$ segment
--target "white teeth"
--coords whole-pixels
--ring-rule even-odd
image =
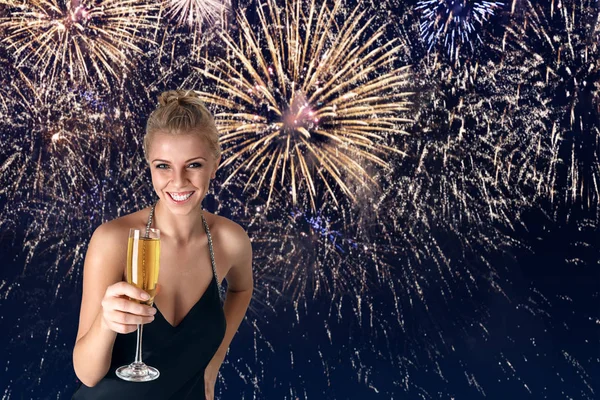
[[[194,193],[192,192],[191,192],[187,194],[182,196],[183,195],[178,195],[173,193],[169,193],[169,194],[174,200],[179,201],[184,201],[188,199]]]

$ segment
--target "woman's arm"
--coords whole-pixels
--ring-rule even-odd
[[[73,363],[76,375],[88,387],[96,385],[107,373],[111,363],[112,352],[117,333],[129,333],[137,330],[137,324],[144,324],[152,321],[155,310],[151,307],[132,301],[129,297],[142,300],[146,292],[121,280],[126,263],[128,230],[114,221],[103,225],[95,231],[89,244],[84,265],[83,282],[83,290],[78,333],[73,353]]]
[[[77,337],[73,353],[73,363],[76,376],[87,386],[94,386],[108,371],[111,360],[112,350],[117,333],[107,328],[103,322],[101,303],[107,289],[111,285],[122,280],[123,272],[123,264],[126,260],[123,256],[123,245],[117,242],[114,231],[109,224],[104,224],[95,231],[90,241],[84,262],[82,299]]]
[[[252,258],[252,249],[250,240],[244,230],[238,224],[230,223],[227,227],[222,238],[223,247],[231,262],[231,266],[226,277],[228,286],[226,298],[224,304],[224,312],[227,323],[225,335],[223,340],[213,359],[220,365],[223,361],[233,338],[239,327],[245,315],[251,300],[253,291]]]

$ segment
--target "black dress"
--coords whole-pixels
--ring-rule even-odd
[[[213,274],[213,278],[207,290],[180,323],[175,328],[167,321],[158,309],[153,322],[144,325],[143,332],[142,358],[145,363],[160,370],[160,375],[156,380],[142,383],[125,381],[116,376],[115,371],[118,367],[129,364],[134,360],[137,337],[136,331],[129,334],[118,334],[114,344],[110,369],[106,376],[92,388],[82,384],[71,398],[75,400],[83,400],[99,399],[118,400],[122,399],[159,400],[204,399],[204,371],[223,340],[226,328],[226,322],[222,304],[221,288],[216,273],[211,237],[206,222],[202,216],[209,241]]]

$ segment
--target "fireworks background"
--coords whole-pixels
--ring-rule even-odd
[[[222,135],[225,161],[204,206],[236,221],[246,228],[254,244],[255,297],[218,377],[216,398],[305,399],[598,398],[600,367],[600,282],[598,245],[600,70],[600,5],[596,0],[532,1],[351,1],[271,0],[234,2],[173,0],[161,4],[148,0],[0,0],[0,292],[2,399],[69,398],[78,385],[70,362],[78,321],[83,259],[89,237],[98,224],[147,205],[154,199],[141,150],[144,123],[162,90],[191,87],[200,93],[214,113]]]

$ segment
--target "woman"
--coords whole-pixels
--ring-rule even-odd
[[[231,341],[245,314],[251,299],[253,288],[251,243],[245,231],[234,222],[203,210],[201,204],[216,173],[221,157],[217,131],[212,117],[198,97],[192,91],[168,91],[159,96],[159,107],[149,116],[144,141],[144,152],[151,171],[153,187],[159,199],[154,205],[106,223],[97,228],[91,239],[84,263],[83,290],[78,332],[73,354],[74,369],[82,384],[72,399],[213,399],[217,375]],[[148,223],[161,232],[161,262],[157,293],[152,307],[128,299],[145,300],[143,291],[126,282],[126,259],[129,228],[145,229]],[[146,324],[143,333],[143,361],[159,370],[161,375],[154,381],[141,383],[127,382],[116,377],[114,369],[132,362],[135,355],[137,324]],[[227,279],[227,295],[222,305],[220,291],[222,279]]]

